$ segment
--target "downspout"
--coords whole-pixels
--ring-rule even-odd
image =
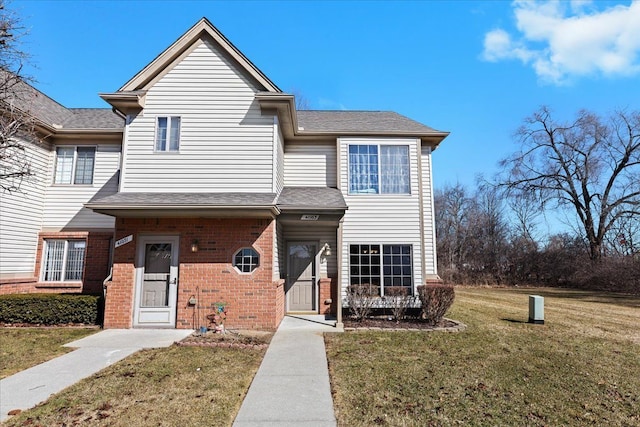
[[[336,324],[336,328],[340,330],[344,330],[344,325],[342,319],[342,272],[343,230],[342,223],[343,225],[343,219],[341,219],[338,224],[337,249],[337,253],[338,275],[337,280],[338,282],[336,287],[337,295],[336,294],[337,302],[337,311],[336,315],[337,319]]]
[[[103,282],[103,296],[106,301],[107,289],[107,282],[109,282],[112,280],[113,268],[111,266],[109,274],[105,279]]]

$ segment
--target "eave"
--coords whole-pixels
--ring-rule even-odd
[[[295,99],[293,95],[281,93],[258,93],[255,98],[259,103],[263,112],[266,113],[276,111],[283,135],[286,140],[294,140],[298,141],[311,140],[334,140],[339,137],[358,136],[387,137],[404,137],[419,138],[423,144],[430,146],[434,150],[449,134],[449,132],[433,131],[435,132],[415,132],[393,131],[382,132],[378,131],[312,131],[301,129],[298,123],[295,105]]]
[[[127,92],[105,93],[99,93],[100,97],[111,105],[118,111],[123,114],[135,113],[138,112],[144,108],[146,99],[146,91],[131,91]]]
[[[117,205],[105,205],[98,203],[87,203],[83,206],[94,211],[94,212],[116,217],[165,217],[188,218],[221,218],[234,217],[257,218],[274,218],[280,214],[280,210],[275,206],[271,205],[265,206],[222,206],[200,205],[129,205],[125,204]]]

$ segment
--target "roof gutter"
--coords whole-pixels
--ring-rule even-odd
[[[309,131],[300,128],[298,124],[294,95],[282,93],[274,93],[263,92],[256,94],[256,99],[263,110],[275,110],[282,125],[282,130],[285,138],[291,139],[309,137],[328,137],[335,138],[343,136],[384,136],[407,137],[420,138],[423,143],[431,146],[433,151],[451,133],[447,132],[438,131],[430,132],[397,132],[389,131],[385,132],[371,131]]]

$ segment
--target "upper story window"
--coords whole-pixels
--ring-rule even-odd
[[[179,150],[181,119],[179,116],[162,116],[157,117],[156,128],[155,150],[160,152],[175,151]]]
[[[54,184],[92,184],[94,169],[96,147],[79,147],[73,146],[71,147],[56,147],[56,158]]]
[[[84,267],[86,240],[69,240],[47,239],[44,243],[44,251],[42,267],[42,280],[47,282],[54,281],[78,281],[82,280]]]
[[[404,145],[349,145],[349,194],[410,194],[409,146]]]

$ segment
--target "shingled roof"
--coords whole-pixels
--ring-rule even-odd
[[[57,102],[22,79],[16,78],[10,82],[12,87],[5,95],[4,102],[9,103],[50,127],[57,129],[72,129],[76,130],[89,129],[123,130],[124,126],[124,119],[109,108],[67,108]],[[6,71],[0,70],[0,79],[12,79],[6,76]]]
[[[437,130],[410,119],[395,112],[389,111],[340,111],[318,110],[298,110],[297,115],[299,130],[309,131],[330,132],[347,132],[351,133],[356,132],[379,132],[383,133],[390,132],[425,133],[438,132]]]

